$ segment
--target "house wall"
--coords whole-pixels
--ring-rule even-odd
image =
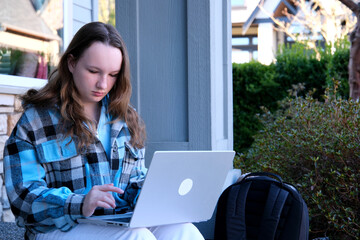
[[[16,221],[11,211],[6,192],[4,185],[3,164],[3,155],[4,145],[10,134],[15,125],[22,113],[21,103],[18,97],[29,89],[32,88],[38,89],[45,85],[47,81],[42,79],[36,79],[16,76],[0,75],[0,221],[9,222]]]
[[[146,165],[150,164],[153,152],[159,150],[210,150],[233,149],[232,100],[232,83],[231,44],[230,0],[223,1],[213,0],[206,1],[200,0],[178,0],[124,1],[116,0],[116,25],[126,44],[130,57],[133,88],[133,95],[132,102],[144,120],[147,127],[148,139],[146,149]],[[207,222],[196,224],[207,239],[212,239],[214,219]]]
[[[3,155],[4,145],[14,126],[18,120],[21,115],[22,110],[21,108],[21,104],[19,100],[16,95],[12,94],[6,94],[0,93],[0,157],[1,155],[0,162],[0,176],[1,174],[0,183],[1,188],[0,193],[0,211],[1,221],[10,222],[14,221],[15,219],[10,209],[10,206],[8,201],[4,184],[3,179],[3,163],[2,159]]]
[[[96,21],[98,18],[98,6],[98,1],[90,0],[73,0],[73,33],[75,33],[85,24],[92,21]]]
[[[230,1],[172,0],[155,0],[151,2],[133,1],[116,1],[116,18],[117,28],[127,45],[130,57],[133,88],[132,102],[146,123],[148,136],[146,156],[148,166],[155,150],[200,150],[232,149],[233,144],[232,125],[232,81],[230,53],[231,26],[230,19]]]
[[[64,0],[64,28],[68,29],[68,31],[64,32],[64,50],[68,46],[74,34],[85,24],[89,22],[98,20],[98,0]]]
[[[0,75],[0,221],[9,222],[16,221],[10,209],[3,180],[4,179],[3,172],[3,153],[4,145],[14,126],[22,114],[21,103],[18,97],[29,89],[32,88],[38,89],[45,85],[47,81],[38,79],[4,75]],[[81,26],[88,22],[95,21],[98,19],[98,5],[97,0],[64,0],[64,45],[67,46],[72,37]]]

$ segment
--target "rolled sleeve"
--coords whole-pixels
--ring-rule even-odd
[[[69,222],[71,221],[75,221],[79,218],[83,217],[82,212],[82,208],[85,197],[85,195],[81,194],[70,194],[66,201],[64,210],[65,212],[65,218],[69,220]]]

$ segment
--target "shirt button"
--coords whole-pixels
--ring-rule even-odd
[[[117,145],[114,145],[113,148],[113,152],[116,152],[118,148]]]

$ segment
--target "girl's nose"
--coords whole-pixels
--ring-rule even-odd
[[[101,75],[100,79],[97,81],[96,87],[100,89],[106,89],[107,87],[107,79],[106,75]]]

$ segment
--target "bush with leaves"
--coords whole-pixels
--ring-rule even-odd
[[[326,80],[327,66],[329,59],[328,49],[321,50],[321,57],[312,49],[308,49],[305,44],[295,43],[289,47],[290,46],[282,46],[277,54],[275,68],[276,73],[275,76],[275,80],[281,87],[283,98],[287,97],[287,90],[291,89],[293,84],[304,83],[307,89],[314,89],[318,90],[314,94],[314,98],[319,98],[323,94],[326,87]]]
[[[305,97],[299,97],[293,92],[294,97],[288,98],[282,102],[280,110],[273,114],[267,111],[260,117],[265,127],[256,137],[251,149],[246,153],[239,156],[235,161],[235,167],[240,168],[245,172],[260,171],[269,171],[277,173],[287,181],[296,185],[307,203],[309,209],[311,238],[317,237],[328,236],[332,239],[359,239],[360,233],[360,201],[359,197],[360,183],[360,103],[336,98],[336,93],[325,92],[325,101],[316,100],[309,94]]]
[[[334,79],[340,82],[337,93],[338,96],[342,96],[343,98],[348,99],[349,95],[349,84],[348,77],[349,79],[348,69],[350,53],[350,43],[348,39],[341,39],[334,43],[333,49],[335,49],[329,60],[327,68],[326,79],[328,86],[333,87]],[[331,45],[327,47],[331,49]]]
[[[325,88],[329,86],[333,89],[333,79],[341,81],[337,94],[347,99],[349,95],[348,74],[349,50],[350,42],[346,39],[341,39],[336,42],[334,46],[326,46],[317,51],[319,54],[303,45],[296,43],[290,46],[282,46],[277,54],[276,62],[268,66],[255,62],[240,64],[233,64],[234,126],[234,149],[238,152],[246,152],[253,142],[253,136],[262,128],[262,124],[255,118],[254,114],[261,112],[260,107],[264,106],[271,111],[277,110],[277,102],[286,97],[288,90],[298,83],[304,83],[307,89],[317,89],[312,97],[320,99],[324,92]]]
[[[256,134],[259,129],[261,129],[261,125],[256,116],[256,114],[261,112],[260,106],[265,106],[272,110],[276,110],[276,101],[282,99],[282,95],[279,96],[278,84],[274,80],[274,65],[267,66],[257,62],[249,62],[251,63],[237,64],[233,63],[233,79],[234,127],[234,138],[236,139],[234,148],[238,151],[242,151],[250,146],[253,141],[252,136]]]

